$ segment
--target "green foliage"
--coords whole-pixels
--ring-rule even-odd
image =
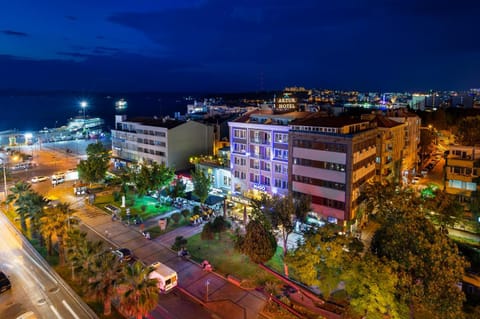
[[[416,313],[435,318],[462,318],[462,304],[464,300],[464,294],[457,288],[456,284],[461,281],[467,264],[463,258],[459,256],[457,247],[451,240],[433,226],[431,222],[414,209],[396,210],[386,217],[374,236],[372,242],[372,251],[378,255],[394,262],[398,265],[397,270],[399,281],[397,285],[397,292],[405,303],[409,304]]]
[[[149,273],[153,270],[151,267],[145,267],[140,261],[136,261],[134,264],[125,266],[124,269],[124,276],[122,279],[120,284],[124,292],[120,296],[120,307],[124,313],[131,317],[142,318],[148,315],[157,305],[159,294],[159,290],[157,286],[157,280],[148,278]]]
[[[252,219],[246,227],[246,233],[243,239],[238,241],[242,243],[240,247],[242,252],[248,256],[252,262],[257,263],[264,263],[271,259],[275,253],[277,247],[277,243],[275,237],[271,231],[259,219]]]
[[[183,181],[182,178],[176,178],[173,184],[167,189],[167,193],[170,197],[174,198],[181,197],[185,197],[186,192],[186,185]]]
[[[174,169],[167,167],[163,164],[159,164],[155,162],[149,165],[143,164],[136,168],[136,172],[134,179],[135,184],[138,195],[143,196],[152,191],[156,191],[160,192],[164,187],[170,184],[174,177]]]
[[[214,228],[211,222],[209,222],[204,225],[204,226],[201,233],[201,239],[204,240],[213,240],[215,236],[215,234],[213,228]]]
[[[354,258],[347,266],[341,276],[341,278],[345,284],[345,289],[350,299],[349,306],[349,312],[359,316],[363,315],[367,318],[377,319],[392,318],[403,318],[402,313],[405,313],[406,306],[399,304],[395,297],[396,289],[396,285],[398,280],[394,269],[381,261],[375,256],[371,254],[367,254],[362,258]]]
[[[141,205],[141,207],[140,207],[142,212],[145,213],[147,206],[145,205]]]
[[[211,186],[211,180],[209,176],[202,171],[204,170],[197,170],[191,172],[192,178],[192,182],[194,186],[194,189],[193,194],[198,197],[201,203],[204,203],[207,198],[208,198],[208,194]]]
[[[460,120],[458,124],[458,130],[456,136],[457,140],[459,144],[469,146],[473,146],[480,143],[480,132],[478,129],[480,126],[480,116],[479,115],[475,116],[471,116],[465,117]]]
[[[444,191],[438,190],[434,194],[434,198],[427,198],[425,204],[427,210],[430,218],[435,224],[439,225],[442,232],[448,232],[447,228],[453,227],[457,220],[463,217],[464,211],[463,207],[456,196],[448,194]]]
[[[88,145],[86,150],[87,156],[87,160],[81,160],[77,167],[80,179],[88,183],[93,183],[102,181],[105,177],[105,175],[109,166],[110,157],[109,152],[100,142],[94,143]]]
[[[181,248],[186,246],[188,241],[187,239],[182,236],[177,236],[175,239],[175,241],[171,248],[172,250],[177,251],[181,249]]]

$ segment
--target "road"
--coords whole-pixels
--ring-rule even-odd
[[[77,319],[98,318],[93,312],[57,274],[43,259],[23,236],[10,222],[4,214],[0,212],[0,226],[2,230],[0,234],[0,267],[10,278],[12,285],[12,289],[0,295],[0,318],[14,318],[28,311],[34,312],[38,318],[51,319]]]

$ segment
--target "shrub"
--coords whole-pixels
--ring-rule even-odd
[[[175,251],[179,251],[182,247],[186,246],[187,242],[187,239],[182,236],[177,236],[175,239],[175,241],[171,248],[171,249]]]
[[[147,205],[143,205],[140,207],[142,212],[144,213],[145,212],[147,207],[145,206]]]

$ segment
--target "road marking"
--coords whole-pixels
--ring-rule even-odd
[[[64,318],[61,316],[53,305],[50,305],[51,310],[54,312],[57,317],[57,318],[62,319]]]
[[[81,319],[78,316],[73,310],[68,303],[64,300],[62,300],[63,305],[66,307],[69,312],[73,315],[75,319]]]

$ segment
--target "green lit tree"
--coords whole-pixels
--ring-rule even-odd
[[[110,157],[109,150],[104,147],[100,142],[96,142],[88,145],[86,149],[87,159],[85,160],[81,160],[77,167],[80,179],[90,184],[98,182],[103,181],[109,166]]]
[[[204,171],[199,169],[200,170],[193,171],[191,172],[192,178],[192,182],[194,186],[194,189],[193,194],[198,197],[201,203],[204,204],[208,196],[211,185],[211,181],[210,177],[206,174],[205,175]]]

